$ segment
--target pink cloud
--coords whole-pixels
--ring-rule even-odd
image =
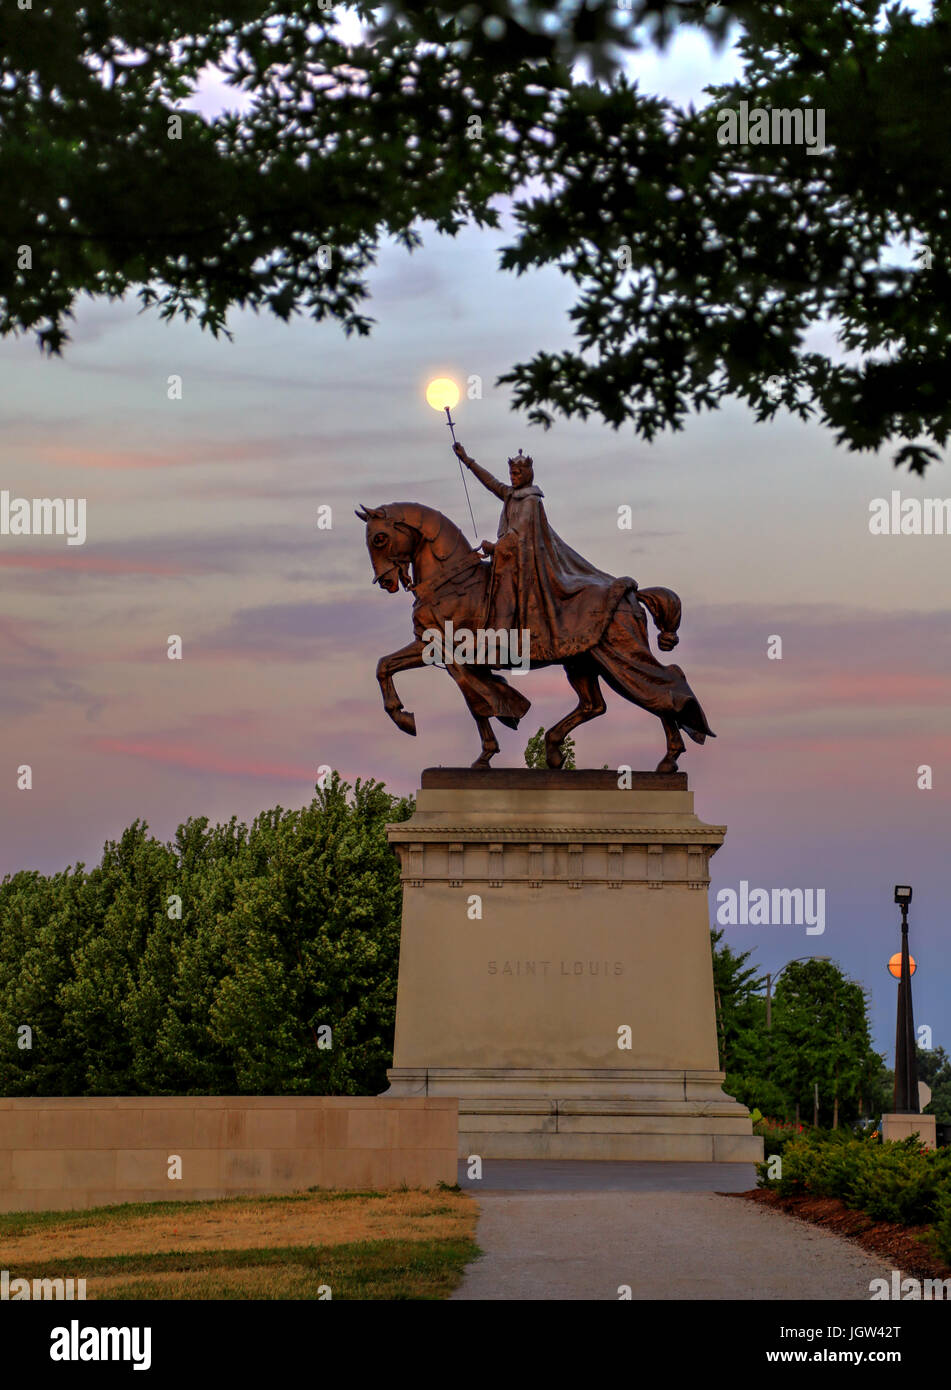
[[[731,715],[748,714],[777,715],[791,713],[817,712],[829,707],[851,705],[859,712],[875,707],[930,706],[946,706],[949,698],[949,678],[941,673],[876,670],[861,672],[832,670],[815,666],[807,676],[790,679],[785,672],[777,672],[776,679],[754,678],[744,672],[742,685],[737,683],[736,672],[698,682],[700,688],[718,689],[718,702],[727,707]]]
[[[248,776],[260,779],[315,783],[317,774],[317,763],[309,766],[233,757],[185,743],[168,743],[105,737],[94,740],[93,745],[97,751],[140,758],[165,765],[232,776]]]
[[[49,552],[19,555],[15,554],[0,555],[0,568],[17,568],[39,571],[66,570],[105,574],[130,574],[179,575],[185,572],[181,566],[153,561],[128,560],[116,557],[77,554],[72,550],[62,552]]]
[[[121,450],[72,444],[55,444],[28,436],[6,440],[22,449],[32,452],[45,462],[62,466],[121,471],[140,471],[212,463],[232,464],[263,459],[312,458],[314,453],[314,437],[304,434],[286,434],[218,439],[196,439],[177,442],[162,453],[133,449]]]
[[[114,470],[134,470],[164,468],[181,461],[167,456],[130,451],[116,452],[98,448],[93,449],[45,444],[41,449],[45,461],[61,465]]]

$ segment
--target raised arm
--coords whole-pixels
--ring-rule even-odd
[[[505,484],[496,478],[487,470],[475,462],[467,453],[463,445],[457,442],[454,446],[454,451],[463,464],[467,467],[488,490],[504,501],[511,490],[510,486]]]

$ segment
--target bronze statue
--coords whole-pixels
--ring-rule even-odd
[[[545,733],[546,761],[551,769],[562,766],[561,743],[575,727],[606,712],[599,679],[625,698],[658,716],[664,727],[668,747],[656,771],[673,772],[685,747],[680,730],[701,745],[713,732],[680,667],[660,664],[649,648],[645,608],[659,629],[658,644],[664,652],[676,646],[682,608],[678,596],[667,588],[640,589],[632,577],[615,578],[599,570],[563,542],[550,527],[533,476],[533,461],[520,453],[508,461],[511,485],[504,484],[470,458],[461,444],[454,445],[459,458],[504,504],[496,543],[482,542],[488,563],[447,516],[419,503],[393,503],[355,513],[366,525],[366,540],[377,584],[392,594],[401,586],[414,594],[414,641],[378,661],[377,673],[387,713],[404,732],[416,735],[415,716],[403,708],[393,681],[394,674],[438,661],[455,680],[478,727],[483,748],[473,767],[487,767],[499,749],[490,718],[515,729],[531,703],[496,671],[561,665],[579,700],[576,707]],[[515,659],[501,636],[528,641],[528,650]],[[440,657],[433,658],[433,634],[446,634]]]

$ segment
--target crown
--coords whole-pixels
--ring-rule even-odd
[[[533,460],[531,456],[524,455],[520,447],[518,453],[515,457],[510,457],[507,461],[509,465],[516,463],[521,463],[528,467],[533,467]]]

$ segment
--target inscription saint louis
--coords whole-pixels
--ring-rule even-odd
[[[619,961],[585,961],[517,960],[500,962],[490,959],[488,966],[488,975],[531,976],[548,977],[549,966],[553,967],[552,976],[565,976],[569,977],[607,975],[621,976],[624,972],[623,963]]]

